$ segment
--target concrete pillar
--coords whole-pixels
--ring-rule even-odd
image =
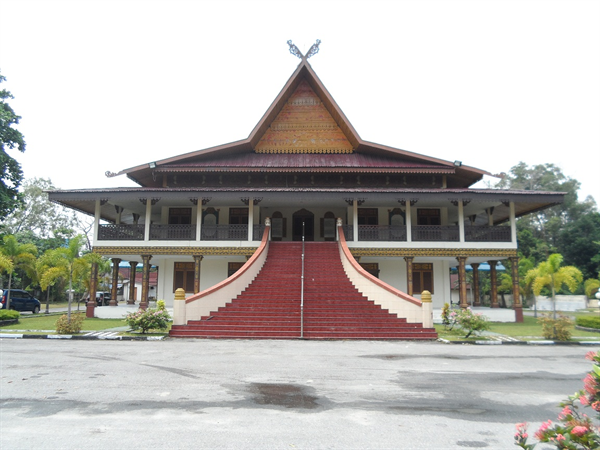
[[[201,267],[201,262],[204,256],[200,255],[193,255],[194,261],[194,294],[200,292],[200,287]]]
[[[94,311],[96,306],[96,302],[95,302],[97,290],[98,274],[98,265],[96,262],[92,262],[91,266],[90,287],[90,291],[89,293],[90,297],[86,309],[86,317],[90,318],[94,318]]]
[[[515,318],[517,323],[521,323],[524,321],[523,314],[523,310],[520,295],[519,276],[518,267],[519,257],[512,257],[510,258],[512,269],[512,282],[513,304],[513,308],[515,311]]]
[[[117,297],[118,285],[119,265],[122,259],[116,258],[112,258],[112,265],[113,263],[112,272],[112,282],[111,295],[111,299],[109,303],[110,306],[118,306]]]
[[[412,242],[412,208],[411,203],[408,199],[406,202],[406,209],[405,213],[407,237],[407,242]]]
[[[458,214],[459,236],[459,242],[464,244],[465,240],[465,236],[464,215],[464,207],[463,202],[459,200],[458,203]]]
[[[146,208],[145,223],[144,240],[149,242],[150,236],[151,214],[152,206],[152,199],[148,198],[146,201]]]
[[[465,310],[468,306],[467,292],[466,269],[466,263],[467,257],[461,256],[457,258],[459,265],[458,270],[459,292],[459,297],[460,307]]]
[[[142,291],[141,295],[140,308],[144,310],[148,309],[149,299],[149,280],[150,266],[151,268],[150,261],[153,255],[142,255],[143,264],[142,277]]]
[[[497,261],[488,261],[490,268],[490,277],[491,291],[490,296],[491,308],[499,308],[497,289],[497,269],[496,267]]]
[[[129,264],[130,264],[129,279],[130,279],[129,286],[129,293],[127,303],[129,305],[134,305],[136,299],[135,295],[136,281],[136,270],[138,263],[137,261],[130,261]]]
[[[411,296],[413,296],[414,291],[413,288],[413,265],[414,257],[403,257],[406,262],[407,284],[407,294]]]
[[[355,243],[359,241],[358,232],[358,200],[354,198],[353,203],[353,240]]]
[[[473,278],[472,285],[474,300],[473,307],[477,307],[481,306],[480,296],[479,279],[479,271],[478,269],[480,265],[479,263],[472,263],[471,266],[473,270],[472,275]]]
[[[254,201],[253,197],[249,197],[248,206],[248,229],[247,240],[252,242],[253,238],[253,233],[254,211]]]

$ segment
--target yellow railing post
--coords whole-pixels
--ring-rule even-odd
[[[422,311],[422,322],[424,328],[433,328],[433,320],[432,299],[432,295],[429,291],[425,290],[421,293]]]
[[[175,296],[173,308],[173,325],[184,325],[187,323],[186,316],[186,311],[185,292],[183,288],[178,288],[175,292]]]

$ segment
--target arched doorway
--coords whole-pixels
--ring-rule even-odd
[[[293,223],[292,227],[293,241],[301,241],[303,232],[303,223],[304,225],[304,231],[305,241],[314,241],[314,214],[306,209],[302,209],[293,213]]]

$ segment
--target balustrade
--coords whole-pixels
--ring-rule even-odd
[[[457,226],[420,225],[419,225],[411,227],[412,233],[412,241],[425,241],[448,242],[457,242],[460,240],[459,227]]]
[[[145,226],[142,224],[100,224],[98,231],[98,240],[115,240],[119,241],[124,240],[144,240],[144,234]]]
[[[465,242],[511,242],[512,239],[510,226],[472,226],[470,227],[465,227]]]
[[[170,224],[166,225],[158,224],[151,224],[150,229],[150,240],[196,240],[196,226],[188,224]]]
[[[248,226],[245,224],[225,224],[221,225],[203,225],[201,229],[201,240],[248,240]]]
[[[360,241],[407,241],[407,235],[406,226],[396,226],[374,225],[359,225],[358,232],[358,237]]]

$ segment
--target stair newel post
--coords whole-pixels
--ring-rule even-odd
[[[185,292],[183,288],[179,288],[175,291],[175,295],[173,307],[173,325],[184,325],[187,323],[186,318],[186,305]]]
[[[430,292],[426,290],[421,292],[422,312],[422,323],[424,328],[433,328],[433,319],[432,300],[432,296]]]
[[[301,272],[301,291],[300,320],[300,338],[303,338],[304,312],[304,269],[305,247],[305,224],[303,221],[302,226],[302,241]]]

